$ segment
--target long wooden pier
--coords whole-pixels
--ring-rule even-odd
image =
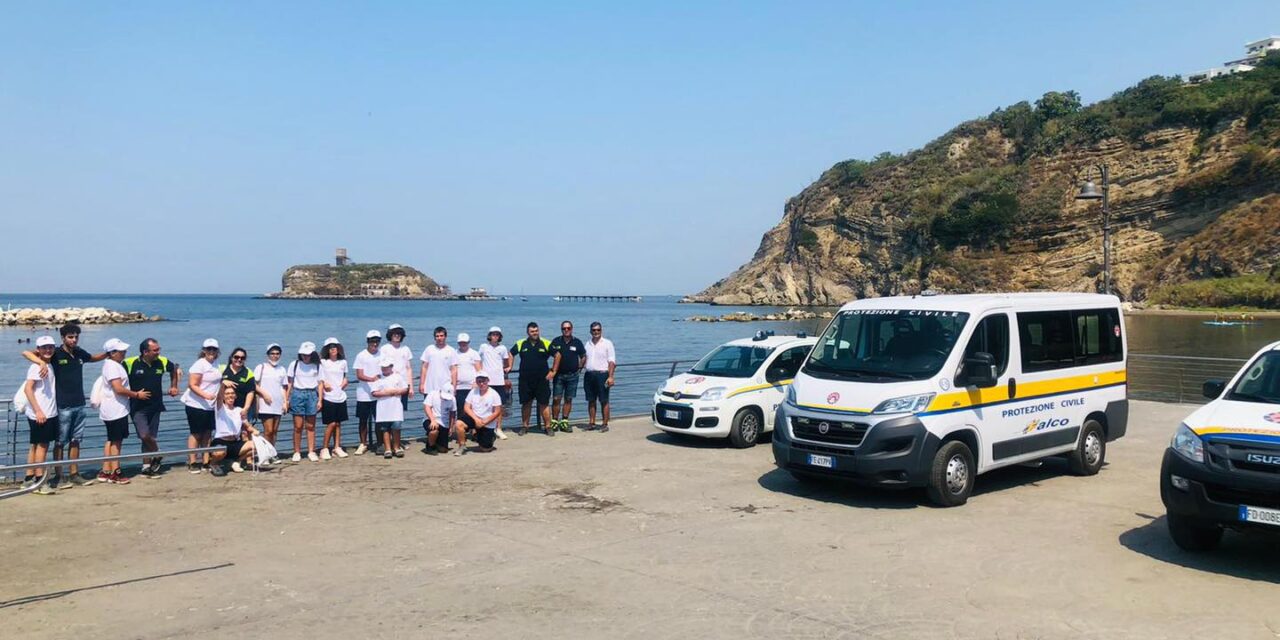
[[[642,302],[642,296],[618,295],[558,295],[553,297],[553,301],[560,302],[630,302],[637,303]]]

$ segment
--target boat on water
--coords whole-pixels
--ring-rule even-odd
[[[485,288],[479,287],[472,287],[467,294],[458,295],[458,299],[466,301],[495,301],[506,298],[500,298],[490,295]]]
[[[1249,313],[1231,314],[1220,314],[1215,314],[1214,320],[1210,321],[1202,321],[1205,326],[1244,326],[1258,324],[1254,315]]]

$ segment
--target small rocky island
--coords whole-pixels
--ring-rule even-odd
[[[91,325],[126,323],[157,322],[165,319],[157,315],[148,315],[135,311],[122,312],[99,307],[73,308],[20,308],[0,311],[0,326],[58,326],[68,323]]]
[[[280,293],[267,294],[267,298],[292,299],[438,299],[452,297],[448,287],[440,284],[416,269],[404,265],[387,263],[354,263],[349,260],[344,249],[338,249],[333,265],[320,264],[291,266],[283,273]]]

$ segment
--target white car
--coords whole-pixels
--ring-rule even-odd
[[[756,337],[731,341],[712,350],[689,371],[666,380],[654,395],[651,416],[655,427],[667,432],[709,438],[728,438],[733,446],[743,448],[755,445],[765,433],[772,431],[775,410],[782,401],[788,386],[815,343],[817,339],[800,334],[793,336],[775,336],[770,332],[758,332]]]
[[[1175,544],[1189,551],[1206,551],[1216,546],[1223,536],[1224,528],[1252,528],[1280,532],[1280,341],[1262,348],[1229,382],[1209,381],[1204,383],[1204,393],[1211,401],[1188,416],[1179,426],[1164,456],[1161,473],[1161,495],[1167,511],[1167,525]]]

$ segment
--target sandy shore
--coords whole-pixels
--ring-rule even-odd
[[[929,508],[920,494],[805,488],[774,467],[768,446],[744,450],[673,440],[638,418],[619,422],[611,433],[513,437],[496,454],[430,457],[413,450],[403,461],[371,458],[293,465],[263,475],[193,476],[176,469],[160,480],[81,488],[51,497],[28,496],[0,503],[4,578],[0,583],[0,625],[14,638],[179,638],[202,637],[348,638],[1024,638],[1275,638],[1280,629],[1280,563],[1275,538],[1229,534],[1220,552],[1202,557],[1179,552],[1166,536],[1157,485],[1158,462],[1173,427],[1190,407],[1135,402],[1129,436],[1111,445],[1108,465],[1096,478],[1071,477],[1057,461],[1036,469],[1021,467],[980,477],[977,495],[962,509]]]

